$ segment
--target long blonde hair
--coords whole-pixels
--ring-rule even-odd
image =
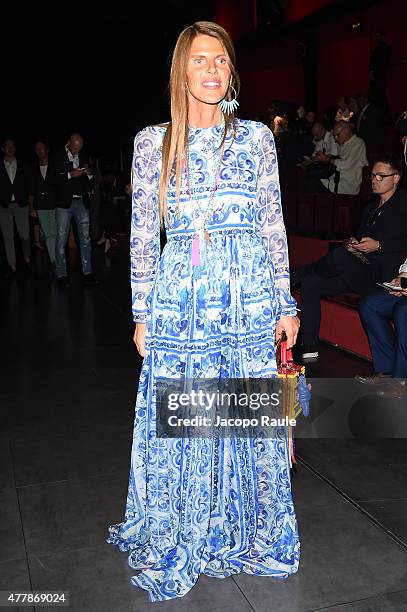
[[[204,34],[216,38],[223,46],[231,72],[231,83],[226,95],[227,101],[232,98],[231,85],[238,95],[240,88],[240,80],[235,66],[236,61],[233,43],[228,33],[216,23],[207,21],[198,21],[184,29],[179,36],[174,50],[172,59],[169,84],[171,111],[171,121],[168,125],[163,141],[162,150],[162,166],[159,187],[159,205],[161,222],[166,214],[167,206],[167,190],[171,178],[175,171],[176,185],[176,199],[179,200],[181,187],[182,163],[183,153],[187,143],[188,135],[188,95],[186,85],[187,64],[192,42],[197,35]],[[221,147],[231,124],[235,130],[235,116],[233,112],[231,115],[224,114],[225,124],[225,129]]]

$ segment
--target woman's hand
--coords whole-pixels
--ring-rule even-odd
[[[136,346],[137,350],[141,357],[145,357],[145,343],[146,327],[146,323],[136,323],[135,328],[134,337],[133,335],[133,340]]]
[[[279,340],[283,332],[285,332],[287,339],[287,349],[291,349],[295,345],[300,325],[299,320],[297,316],[282,316],[277,323],[276,328],[276,340]]]

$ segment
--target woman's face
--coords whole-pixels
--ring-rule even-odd
[[[217,38],[202,34],[195,37],[191,46],[188,60],[186,73],[189,96],[196,101],[208,104],[216,104],[225,97],[230,83],[231,72],[225,51],[221,43]]]

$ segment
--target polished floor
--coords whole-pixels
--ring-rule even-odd
[[[183,599],[155,604],[148,603],[146,592],[131,586],[126,554],[105,543],[107,525],[122,520],[127,486],[135,395],[140,362],[132,343],[132,327],[129,311],[128,267],[126,252],[119,250],[108,260],[99,252],[96,256],[100,286],[83,288],[78,274],[74,275],[72,287],[63,291],[36,271],[1,285],[0,427],[0,590],[62,590],[70,592],[70,608],[74,612],[142,612],[154,609],[195,612],[302,612],[322,609],[336,612],[399,611],[407,609],[407,458],[405,439],[363,442],[350,439],[297,440],[298,463],[292,479],[302,547],[300,571],[285,582],[242,574],[221,581],[202,576],[193,590]],[[312,376],[351,376],[357,371],[369,371],[370,364],[325,346],[319,364],[310,368]]]

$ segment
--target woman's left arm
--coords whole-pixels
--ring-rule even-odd
[[[257,190],[257,223],[260,228],[263,241],[269,253],[274,266],[274,273],[275,285],[278,299],[281,305],[281,314],[277,326],[277,335],[281,335],[281,331],[285,330],[288,340],[288,344],[295,345],[299,325],[295,300],[290,293],[290,274],[286,231],[283,219],[277,157],[273,134],[266,126],[262,126],[260,132],[259,153],[260,157],[259,164]]]

